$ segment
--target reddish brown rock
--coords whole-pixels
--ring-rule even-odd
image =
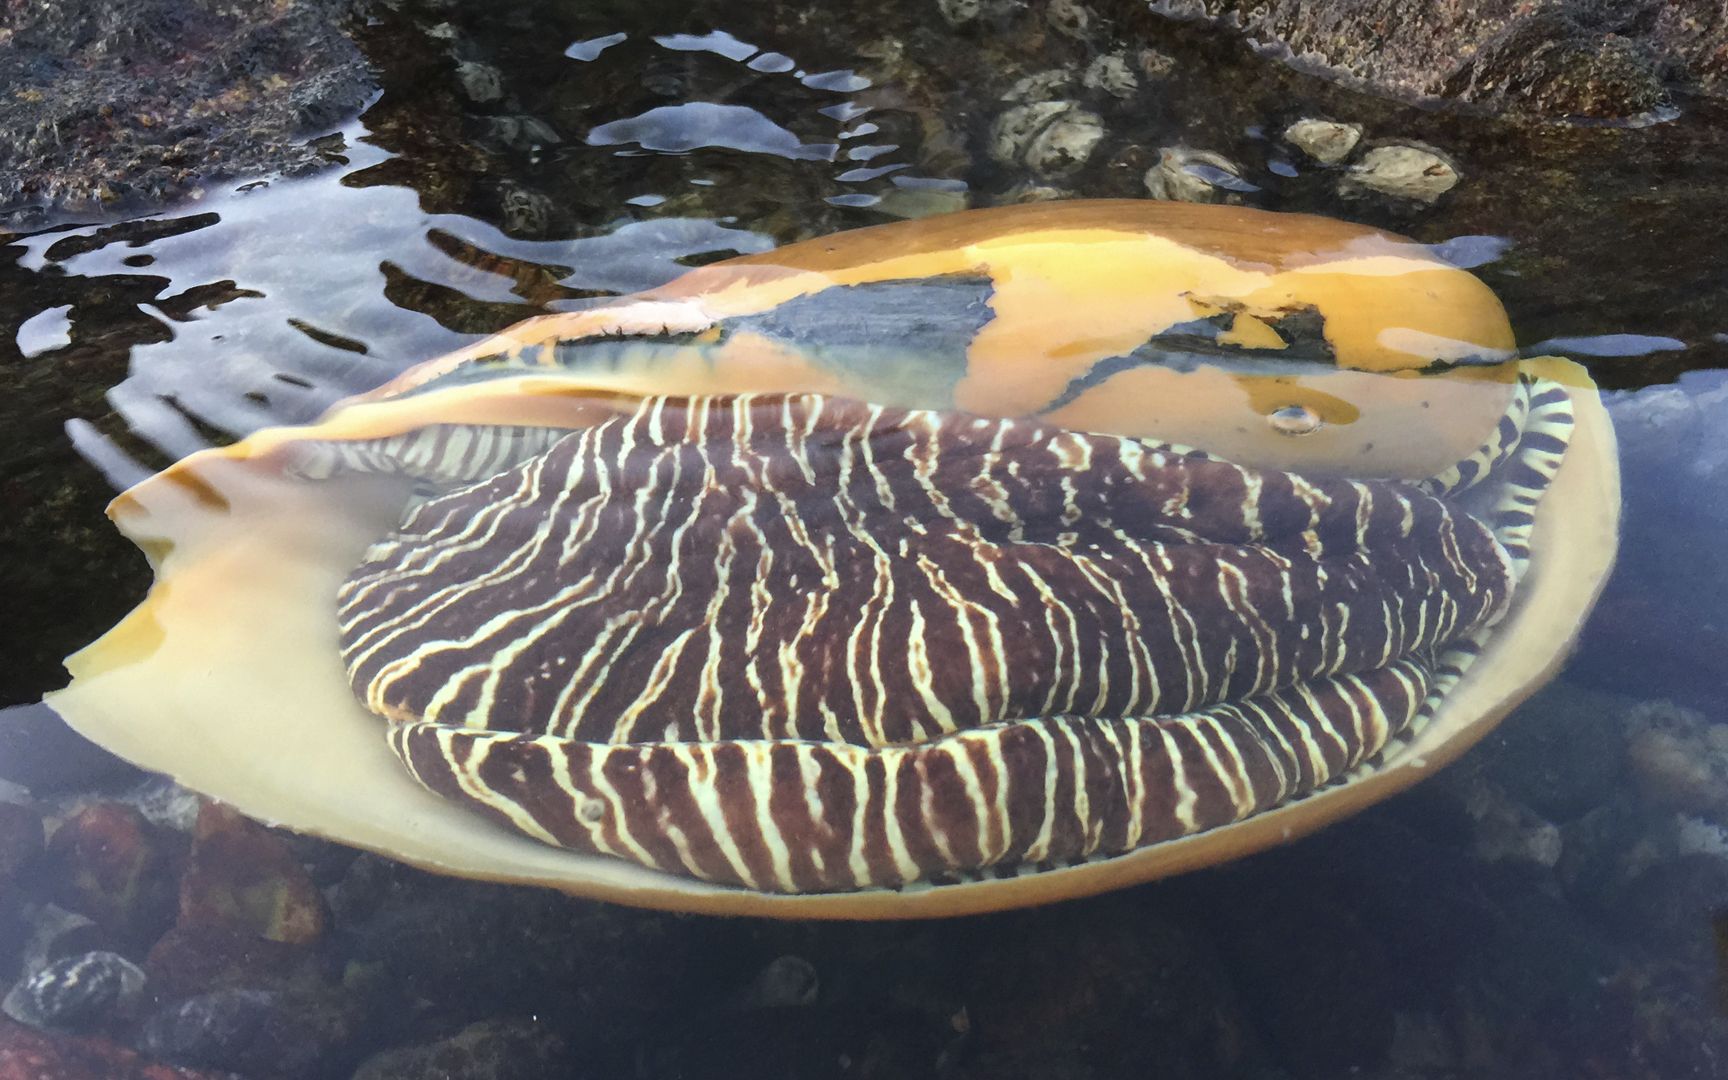
[[[220,989],[242,987],[278,987],[310,978],[317,961],[311,950],[212,925],[180,926],[170,930],[151,949],[144,965],[149,976],[151,992],[159,1000],[169,1000]]]
[[[218,1074],[176,1067],[150,1060],[106,1038],[63,1036],[40,1031],[0,1017],[0,1080],[220,1080]]]
[[[192,854],[180,888],[180,925],[219,927],[281,943],[309,946],[323,937],[328,919],[323,897],[285,840],[232,809],[214,802],[202,806],[194,832]]]
[[[182,859],[179,836],[151,824],[136,809],[116,803],[98,803],[79,811],[57,829],[48,843],[49,878],[53,899],[64,908],[82,914],[122,938],[147,942],[169,925],[174,912],[175,884]]]

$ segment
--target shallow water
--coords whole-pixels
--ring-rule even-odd
[[[1467,759],[1428,785],[1307,841],[1220,870],[1037,912],[909,926],[759,925],[634,914],[515,891],[438,882],[325,853],[337,929],[323,954],[373,970],[382,986],[340,997],[345,1009],[391,1011],[392,1022],[333,1045],[310,1075],[341,1075],[382,1045],[428,1043],[474,1020],[530,1016],[600,1075],[1130,1076],[1713,1076],[1727,1070],[1714,920],[1728,899],[1728,383],[1728,212],[1721,110],[1685,101],[1676,120],[1639,129],[1524,127],[1390,105],[1314,82],[1182,28],[1145,39],[1174,61],[1125,99],[1076,89],[1108,131],[1086,168],[1050,185],[1069,196],[1136,196],[1160,146],[1221,152],[1243,172],[1226,190],[1249,206],[1325,213],[1401,230],[1471,265],[1505,301],[1521,341],[1577,356],[1610,391],[1625,450],[1627,531],[1620,568],[1566,673]],[[521,318],[660,283],[689,265],[898,216],[1013,200],[1039,180],[988,155],[990,125],[1020,75],[1086,65],[1118,41],[1071,42],[1027,17],[955,36],[927,6],[908,2],[821,16],[763,5],[743,15],[631,8],[574,15],[546,4],[487,19],[407,8],[361,31],[384,88],[362,117],[325,138],[344,163],[306,180],[213,184],[199,201],[133,220],[64,222],[0,246],[0,351],[5,373],[6,592],[4,701],[27,703],[58,683],[57,659],[114,621],[143,591],[143,562],[99,515],[106,492],[193,450],[276,422],[308,420],[334,400]],[[1370,139],[1421,139],[1458,159],[1463,181],[1436,209],[1355,200],[1274,137],[1291,118],[1317,112],[1365,124]],[[787,990],[809,968],[816,990]]]

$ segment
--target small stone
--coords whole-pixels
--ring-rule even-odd
[[[1098,90],[1124,100],[1132,98],[1138,89],[1138,81],[1123,52],[1100,55],[1082,73],[1082,84],[1090,89]]]
[[[1319,164],[1332,165],[1340,163],[1352,153],[1362,138],[1364,128],[1360,125],[1306,117],[1293,123],[1283,132],[1285,140]]]
[[[516,149],[530,151],[562,143],[562,137],[547,123],[531,115],[491,116],[487,122],[489,136],[498,142]]]
[[[937,8],[942,18],[951,26],[957,27],[975,20],[981,12],[983,7],[982,0],[937,0]]]
[[[884,194],[881,200],[874,208],[878,212],[902,219],[914,219],[956,212],[967,209],[970,204],[970,193],[964,189],[895,187]]]
[[[776,958],[764,966],[738,996],[736,1008],[741,1011],[804,1007],[813,1004],[818,996],[820,981],[815,967],[808,961],[798,956],[785,955]]]
[[[1141,72],[1149,78],[1159,79],[1175,73],[1178,63],[1175,58],[1154,48],[1144,48],[1135,53],[1135,62]]]
[[[194,834],[191,856],[180,886],[180,924],[215,926],[281,943],[305,945],[318,941],[325,932],[327,916],[322,895],[284,840],[229,807],[210,801],[200,812]]]
[[[544,194],[513,184],[506,184],[501,187],[500,207],[506,231],[517,236],[533,238],[544,236],[550,229],[556,210],[554,203]]]
[[[456,66],[456,75],[466,96],[478,105],[500,101],[504,95],[504,82],[501,72],[489,65],[465,60]]]
[[[999,117],[992,131],[992,157],[1005,164],[1021,164],[1040,177],[1050,179],[1068,176],[1080,170],[1104,136],[1105,130],[1101,118],[1071,101],[1052,101],[1016,106]]]
[[[353,1080],[421,1080],[430,1076],[447,1080],[547,1080],[572,1076],[561,1037],[530,1022],[513,1018],[475,1022],[449,1038],[423,1045],[394,1048],[372,1056],[354,1073]]]
[[[1049,178],[1065,177],[1079,171],[1086,163],[1106,132],[1101,119],[1094,114],[1081,110],[1074,110],[1058,118],[1028,145],[1024,160],[1027,166],[1037,175]]]
[[[1509,799],[1498,786],[1480,776],[1467,781],[1463,805],[1475,824],[1475,855],[1486,862],[1527,862],[1550,870],[1559,863],[1563,850],[1562,833],[1558,826],[1543,819],[1528,807]]]
[[[1066,200],[1075,197],[1072,191],[1049,185],[1022,183],[1001,194],[991,201],[996,205],[1013,205]]]
[[[59,960],[19,981],[0,1003],[0,1011],[18,1021],[35,1027],[63,1031],[87,1031],[100,1027],[110,1019],[126,1012],[142,991],[146,981],[144,970],[115,952],[95,951]]]
[[[262,990],[228,989],[192,997],[154,1014],[142,1027],[142,1049],[156,1057],[186,1065],[229,1070],[250,1075],[297,1076],[311,1072],[327,1047],[319,1032],[285,1005],[281,994]]]
[[[1430,148],[1414,144],[1384,144],[1371,149],[1340,179],[1339,192],[1347,197],[1360,197],[1367,194],[1377,194],[1405,202],[1432,205],[1459,183],[1460,175],[1456,166],[1448,157]]]
[[[1002,96],[1003,101],[1013,103],[1039,103],[1059,100],[1061,95],[1072,87],[1075,75],[1070,69],[1056,68],[1032,73],[1017,80]]]
[[[1144,184],[1151,198],[1192,203],[1239,202],[1242,194],[1256,192],[1259,188],[1241,178],[1239,166],[1221,155],[1208,151],[1190,150],[1179,146],[1160,149],[1158,162],[1144,174]]]
[[[173,916],[175,881],[182,857],[179,850],[180,838],[151,824],[135,808],[113,803],[97,803],[80,810],[56,829],[49,840],[47,876],[52,897],[62,907],[82,915],[128,939],[147,942],[166,928]]]
[[[1060,34],[1077,41],[1085,41],[1089,35],[1094,17],[1090,10],[1077,0],[1049,0],[1045,13],[1046,22]]]

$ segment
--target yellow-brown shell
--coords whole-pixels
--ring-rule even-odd
[[[1218,207],[1106,201],[984,211],[845,234],[700,269],[658,290],[580,313],[540,318],[417,369],[303,429],[267,429],[231,447],[192,456],[115,500],[115,521],[152,556],[158,579],[148,599],[109,634],[68,661],[75,681],[51,702],[75,727],[118,753],[271,822],[368,848],[444,873],[540,884],[628,903],[690,910],[809,917],[910,917],[987,910],[1083,895],[1231,858],[1303,834],[1403,788],[1460,753],[1558,668],[1613,559],[1619,501],[1612,431],[1587,376],[1563,360],[1482,363],[1511,353],[1512,335],[1499,304],[1481,283],[1408,241],[1338,222]],[[1566,383],[1578,422],[1571,449],[1536,518],[1531,574],[1489,647],[1415,741],[1349,781],[1235,824],[1080,866],[953,886],[773,897],[560,851],[502,831],[417,787],[392,758],[375,719],[353,700],[337,655],[334,593],[369,544],[396,525],[410,485],[398,476],[352,473],[309,481],[301,465],[320,445],[375,440],[452,422],[583,427],[645,395],[809,391],[1002,416],[1040,415],[1069,428],[1187,442],[1249,465],[1408,478],[1425,478],[1471,452],[1499,419],[1520,369]],[[821,364],[806,347],[734,322],[831,289],[957,276],[988,279],[990,316],[964,344],[963,367],[940,387],[891,376],[905,367]],[[1126,364],[1064,397],[1095,366],[1195,318],[1210,320],[1227,363],[1238,349],[1252,366]],[[676,338],[676,345],[574,373],[556,366],[558,342]],[[1329,356],[1287,375],[1269,363],[1289,344],[1278,323],[1297,311],[1319,315]],[[1272,421],[1291,406],[1319,415],[1320,430],[1294,437]],[[888,340],[883,350],[900,362],[916,343]],[[1424,375],[1459,359],[1474,365]]]

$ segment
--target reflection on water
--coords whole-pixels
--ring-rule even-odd
[[[438,300],[450,293],[502,324],[598,295],[639,290],[677,275],[680,260],[712,253],[762,250],[770,241],[758,234],[704,220],[668,218],[626,223],[592,237],[561,241],[519,241],[473,218],[425,213],[411,188],[367,185],[366,171],[389,156],[364,141],[363,127],[345,130],[351,164],[310,179],[247,186],[206,200],[195,217],[154,219],[119,243],[110,226],[89,226],[40,234],[20,241],[19,267],[95,279],[145,267],[164,280],[155,297],[140,306],[172,336],[132,347],[129,377],[108,391],[108,401],[132,432],[172,459],[208,445],[208,428],[233,437],[267,424],[309,420],[338,399],[371,387],[418,359],[453,349],[480,336],[457,321],[441,322]],[[139,478],[85,422],[71,429],[82,447],[119,483]]]
[[[54,912],[64,951],[110,948],[143,962],[164,996],[150,1005],[155,1053],[238,1068],[341,1076],[384,1047],[426,1048],[479,1020],[469,1039],[611,1075],[1452,1077],[1717,1076],[1728,1045],[1716,999],[1720,909],[1728,890],[1728,546],[1725,358],[1721,125],[1707,104],[1642,130],[1510,129],[1488,120],[1409,111],[1311,82],[1181,29],[1152,41],[1064,38],[1033,11],[954,31],[929,3],[809,11],[769,4],[717,15],[706,7],[529,5],[503,14],[398,6],[360,31],[384,90],[362,119],[339,133],[346,165],[303,181],[217,186],[200,201],[133,221],[72,222],[0,247],[0,339],[6,380],[3,490],[9,698],[31,700],[55,680],[51,662],[129,607],[141,582],[100,514],[104,483],[70,451],[74,444],[117,484],[210,442],[314,415],[330,402],[531,314],[579,309],[727,254],[946,208],[1056,196],[1139,196],[1162,147],[1205,149],[1241,168],[1188,174],[1224,199],[1366,220],[1411,233],[1500,292],[1526,347],[1589,357],[1619,420],[1628,497],[1626,554],[1569,670],[1463,762],[1402,798],[1303,843],[1219,870],[1109,898],[1010,916],[892,927],[822,927],[666,919],[567,902],[547,894],[423,878],[324,844],[293,847],[219,819],[201,824],[201,874],[181,876],[186,807],[144,797],[138,821],[109,795],[38,800],[60,837],[23,877],[0,883],[0,958],[9,980]],[[1335,177],[1276,136],[1300,114],[1363,122],[1371,139],[1419,140],[1446,149],[1462,166],[1460,187],[1430,211],[1341,197]],[[1083,170],[1054,181],[992,152],[991,127],[1019,82],[1031,75],[1100,119],[1105,133]],[[222,932],[273,936],[270,962],[226,956],[226,995],[208,1001],[217,900],[246,894],[221,866],[258,866],[293,929],[230,905]],[[325,1071],[165,1035],[229,1030],[211,1018],[270,1017]],[[136,854],[142,891],[94,888],[90,851]],[[1127,63],[1136,85],[1121,98],[1085,74],[1110,56]],[[308,1017],[370,1018],[317,1028]]]

